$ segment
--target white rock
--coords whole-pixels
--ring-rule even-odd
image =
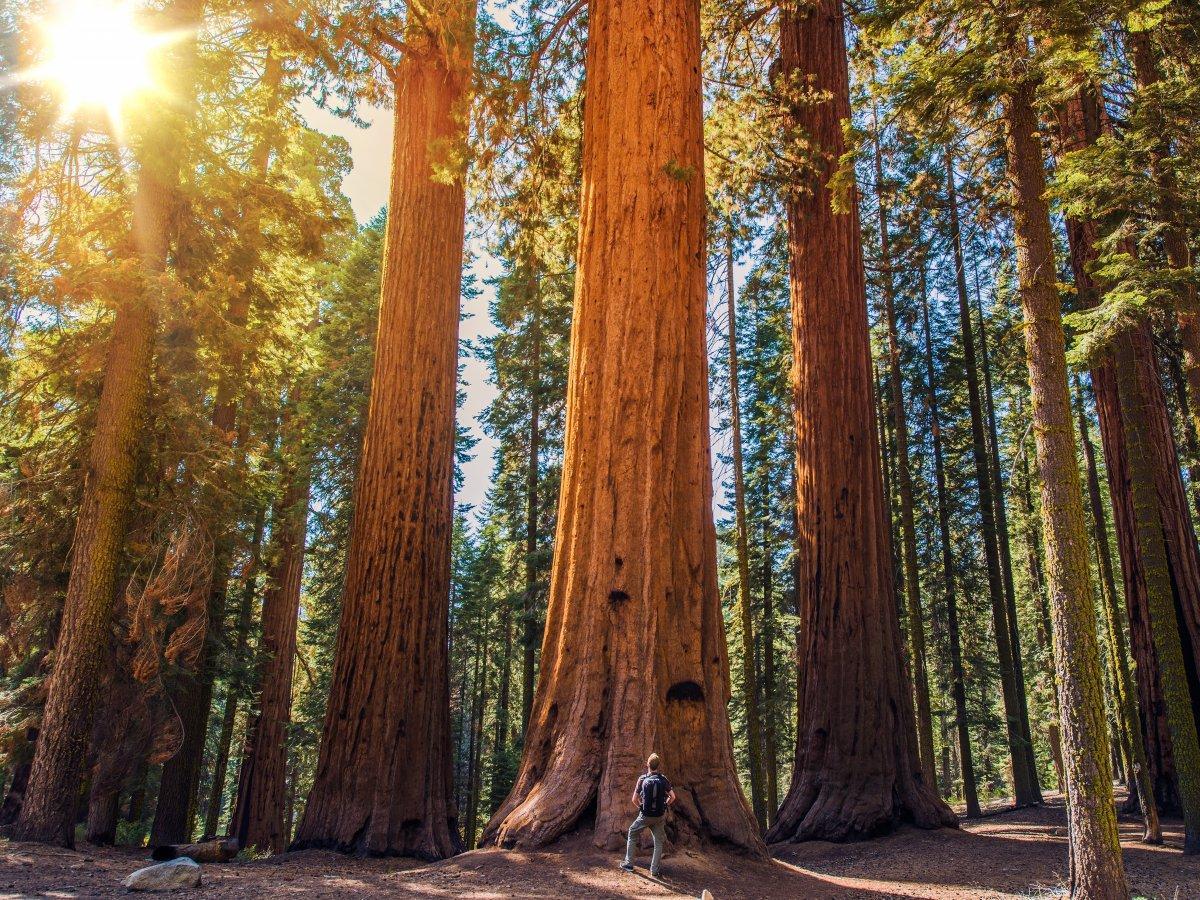
[[[700,896],[700,900],[714,900],[713,896],[708,889],[703,889]]]
[[[201,866],[188,857],[181,857],[176,859],[142,868],[130,874],[123,882],[124,887],[131,890],[146,891],[167,891],[197,887],[201,884]]]

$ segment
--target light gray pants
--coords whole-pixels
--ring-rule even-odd
[[[651,874],[657,876],[660,872],[662,854],[665,844],[665,816],[653,817],[647,817],[640,813],[628,830],[625,864],[632,865],[636,848],[638,836],[644,829],[650,829],[653,841],[653,850],[650,870]]]

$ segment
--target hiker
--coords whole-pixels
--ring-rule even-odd
[[[661,877],[660,865],[665,842],[665,818],[667,807],[675,802],[676,796],[668,780],[660,773],[660,758],[656,752],[648,756],[646,772],[639,777],[632,796],[632,803],[639,808],[639,813],[628,832],[626,854],[621,868],[630,872],[634,871],[633,861],[638,835],[645,829],[650,828],[653,841],[653,851],[650,869],[651,877]]]

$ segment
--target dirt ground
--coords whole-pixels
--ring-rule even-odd
[[[1048,898],[1061,895],[1066,874],[1065,817],[1060,801],[1052,800],[1046,808],[995,813],[955,831],[928,832],[907,828],[881,839],[855,844],[809,843],[774,847],[774,860],[760,861],[729,853],[700,854],[684,850],[666,857],[663,880],[651,880],[640,857],[635,875],[618,870],[619,855],[599,850],[583,837],[568,838],[546,852],[528,853],[481,850],[432,865],[406,860],[359,860],[313,850],[264,860],[204,866],[202,888],[174,893],[179,898],[353,897],[448,898],[631,898],[698,897],[706,887],[717,900],[765,898],[930,898],[934,900],[975,900],[1022,897]],[[83,848],[71,851],[0,841],[0,900],[31,897],[76,898],[129,896],[119,885],[126,874],[147,863],[145,850]],[[1167,846],[1151,847],[1138,843],[1138,822],[1124,818],[1122,832],[1129,880],[1135,897],[1200,900],[1200,857],[1182,858],[1179,822],[1166,822]]]

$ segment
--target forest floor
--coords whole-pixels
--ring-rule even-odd
[[[179,898],[355,897],[448,898],[641,898],[698,897],[706,887],[717,900],[860,898],[922,898],[954,900],[1061,896],[1066,875],[1065,816],[1061,800],[1052,797],[1045,808],[990,813],[955,830],[929,832],[907,828],[880,839],[854,844],[809,843],[774,847],[773,861],[760,861],[729,853],[700,854],[681,849],[664,859],[664,880],[650,879],[641,857],[635,875],[619,870],[619,854],[598,849],[583,837],[570,837],[547,851],[532,853],[481,850],[433,865],[407,860],[361,860],[310,850],[262,860],[203,865],[203,887],[174,893]],[[119,883],[130,871],[147,864],[145,850],[84,848],[74,851],[0,841],[0,900],[31,897],[76,898],[129,896]],[[1182,858],[1179,822],[1165,821],[1166,847],[1139,844],[1139,822],[1126,816],[1121,823],[1129,881],[1135,897],[1192,900],[1200,897],[1200,857]]]

